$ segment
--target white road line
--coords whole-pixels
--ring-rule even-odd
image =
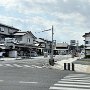
[[[10,64],[5,64],[5,66],[13,67],[15,67]]]
[[[85,76],[89,74],[87,74],[68,74],[71,76]]]
[[[24,65],[24,67],[28,67],[35,68],[33,67],[28,65]]]
[[[90,86],[88,85],[78,85],[66,84],[53,84],[56,86],[60,86],[65,87],[63,86],[67,87],[70,86],[68,87],[73,87],[86,88],[90,88]]]
[[[71,81],[82,82],[90,82],[89,80],[80,80],[68,79],[62,79],[60,80],[67,81]]]
[[[67,80],[69,79],[70,80],[75,80],[79,79],[80,80],[85,80],[83,79],[88,80],[86,79],[90,80],[90,77],[85,77],[81,78],[63,78]]]
[[[34,65],[30,65],[37,68],[42,68],[42,67]]]
[[[51,87],[48,89],[57,90],[90,90],[90,89],[86,89],[85,87],[85,89],[81,88],[75,88],[63,87]]]
[[[0,80],[0,82],[3,82],[5,80]]]
[[[86,77],[88,76],[84,77],[64,77],[64,79],[76,78],[74,79],[78,78],[83,79],[81,78],[90,79],[90,76]]]
[[[63,83],[72,84],[83,84],[90,85],[90,83],[86,82],[76,82],[70,81],[72,82],[64,81],[58,81],[58,83],[62,83],[65,84]]]
[[[65,77],[62,79],[60,80],[62,81],[57,81],[59,82],[53,85],[55,86],[52,86],[48,89],[57,90],[90,90],[90,76],[87,74],[70,74],[70,75]]]
[[[77,77],[78,76],[79,77],[90,76],[87,74],[68,74],[70,75],[65,77]]]
[[[26,65],[23,66],[27,67],[31,67],[32,66]]]
[[[67,76],[63,78],[68,78],[79,77],[90,77],[90,75],[87,75],[79,76],[75,75],[77,76]]]
[[[24,67],[17,64],[13,64],[14,66],[19,67]]]
[[[19,83],[23,83],[26,84],[24,83],[29,84],[37,84],[39,82],[31,82],[19,81]]]

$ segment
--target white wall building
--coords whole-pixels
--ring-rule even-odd
[[[54,50],[56,54],[67,54],[68,52],[68,44],[65,42],[61,43],[56,43],[56,48]]]
[[[84,40],[85,42],[85,55],[86,59],[88,56],[90,59],[89,55],[90,57],[90,32],[88,33],[84,33],[86,34],[82,36],[86,39]]]
[[[25,32],[18,32],[14,34],[14,36],[17,41],[17,43],[22,44],[34,45],[34,42],[36,38],[31,32],[32,31],[29,31]]]

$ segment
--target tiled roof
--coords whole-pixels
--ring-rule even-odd
[[[22,36],[26,34],[26,32],[18,32],[13,35],[21,35]]]
[[[38,38],[37,37],[36,42],[44,42],[44,40],[42,40]]]
[[[29,33],[35,38],[36,38],[32,33],[31,31],[21,32],[21,31],[14,34],[14,35],[18,36],[22,36],[28,33]]]
[[[88,35],[90,35],[90,31],[89,33],[86,33],[82,36],[84,37]]]
[[[14,29],[18,31],[20,30],[12,26],[10,26],[3,24],[0,23],[0,26],[3,26],[9,28]]]
[[[67,47],[69,45],[66,43],[58,43],[57,42],[56,47]]]

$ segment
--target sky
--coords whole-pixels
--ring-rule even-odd
[[[71,41],[69,40],[74,40],[79,41],[79,44],[84,44],[84,38],[82,36],[90,31],[90,0],[0,0],[0,23],[15,27],[16,28],[20,29],[22,31],[32,31],[32,32],[36,37],[40,38],[44,38],[50,40],[51,40],[52,34],[52,32],[50,31],[42,32],[43,30],[47,30],[52,28],[52,24],[53,25],[54,35],[54,40],[56,40],[58,44],[60,42],[65,42],[69,43]]]

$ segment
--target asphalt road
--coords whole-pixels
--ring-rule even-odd
[[[76,72],[72,71],[62,71],[54,69],[51,68],[46,66],[47,67],[43,67],[40,63],[42,63],[42,64],[48,61],[48,58],[46,61],[43,59],[37,58],[39,59],[28,60],[24,61],[26,60],[21,61],[21,60],[10,62],[11,61],[7,62],[1,62],[0,65],[0,90],[51,90],[49,89],[53,90],[51,89],[56,90],[53,88],[58,88],[56,87],[51,87],[60,80],[67,76],[71,74],[77,74]]]
[[[65,71],[55,70],[48,68],[39,68],[33,67],[35,68],[26,67],[28,68],[23,67],[19,67],[15,66],[13,67],[7,66],[3,65],[5,66],[0,66],[0,90],[49,90],[50,86],[52,85],[60,79],[67,75],[71,73],[75,73],[76,72]],[[12,63],[15,65],[18,65],[14,63]]]

